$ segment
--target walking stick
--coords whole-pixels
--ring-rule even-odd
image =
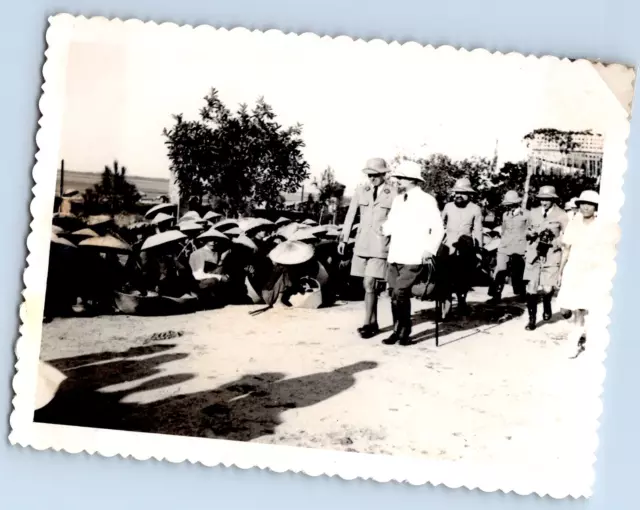
[[[441,302],[440,300],[436,300],[435,319],[435,346],[439,348],[439,325],[442,307]]]

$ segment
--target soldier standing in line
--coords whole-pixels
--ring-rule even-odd
[[[568,214],[554,202],[559,199],[554,186],[542,186],[537,196],[540,206],[531,210],[528,217],[526,238],[528,243],[525,258],[525,264],[524,278],[527,282],[527,305],[529,316],[529,320],[525,330],[536,330],[537,323],[538,294],[542,294],[543,308],[543,320],[548,321],[552,316],[551,302],[554,291],[558,288],[559,284],[563,247],[561,241],[561,237],[568,223]]]
[[[386,221],[393,201],[396,195],[395,189],[384,180],[389,170],[386,161],[381,158],[374,158],[367,161],[363,172],[369,177],[369,182],[357,187],[348,210],[343,227],[341,240],[338,246],[338,253],[343,256],[358,210],[361,216],[357,233],[351,267],[351,275],[362,277],[365,293],[365,317],[363,326],[357,329],[362,338],[371,338],[379,333],[377,318],[377,303],[379,294],[387,275],[387,258],[390,240],[381,233],[382,224]]]
[[[482,247],[482,212],[481,207],[471,201],[470,196],[475,193],[468,178],[462,178],[457,180],[452,190],[454,197],[453,201],[445,205],[442,216],[445,227],[445,238],[443,243],[448,249],[448,255],[446,255],[447,277],[450,287],[448,295],[444,301],[443,312],[443,317],[446,317],[451,307],[451,294],[455,291],[458,301],[458,310],[460,314],[467,314],[466,298],[477,262],[476,254]]]
[[[522,200],[514,189],[505,194],[502,204],[507,210],[503,213],[501,237],[497,253],[496,265],[493,276],[494,280],[489,290],[491,298],[489,303],[499,303],[507,274],[510,273],[513,293],[524,298],[526,292],[523,284],[524,256],[527,245],[526,237],[528,213],[522,206]]]

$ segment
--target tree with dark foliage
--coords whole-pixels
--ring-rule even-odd
[[[324,221],[324,215],[329,209],[332,202],[335,202],[336,209],[337,210],[330,214],[331,219],[328,221],[335,221],[338,207],[340,205],[345,192],[346,186],[335,179],[335,172],[329,165],[323,172],[319,180],[315,178],[313,184],[319,191],[318,201],[320,205],[320,215]]]
[[[304,160],[301,150],[304,146],[301,124],[285,128],[278,123],[272,108],[261,97],[251,111],[246,104],[241,104],[236,112],[230,111],[219,98],[217,90],[213,89],[204,99],[205,105],[200,112],[200,120],[186,121],[182,114],[174,116],[175,123],[172,128],[163,130],[171,166],[180,189],[181,198],[186,201],[194,197],[201,199],[208,194],[220,212],[230,216],[245,214],[255,207],[274,207],[279,206],[281,193],[297,191],[309,174],[309,164]]]
[[[132,212],[136,210],[136,205],[142,196],[135,185],[126,180],[126,167],[120,167],[117,161],[114,161],[112,168],[106,165],[102,174],[100,183],[96,184],[93,188],[89,189],[84,193],[85,207],[86,212],[90,214],[106,213],[115,214],[123,212]]]
[[[457,178],[468,177],[477,192],[475,199],[483,208],[484,212],[500,213],[503,196],[509,190],[516,190],[522,196],[527,174],[527,162],[508,162],[496,169],[494,164],[488,159],[467,159],[460,161],[451,160],[447,155],[436,154],[424,159],[415,160],[423,166],[422,174],[425,181],[422,188],[436,197],[441,208],[449,199],[450,190]],[[561,205],[580,194],[585,189],[599,190],[597,177],[587,177],[583,171],[578,169],[574,174],[551,174],[533,173],[530,183],[532,194],[529,200],[528,207],[536,206],[535,192],[543,185],[555,186]]]

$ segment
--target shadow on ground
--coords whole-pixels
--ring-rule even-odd
[[[187,357],[185,353],[163,353],[143,359],[131,359],[131,357],[161,352],[176,346],[159,344],[130,350],[123,353],[109,353],[54,360],[49,362],[68,376],[49,405],[35,412],[34,422],[198,437],[221,438],[240,441],[247,441],[273,433],[282,420],[281,414],[286,410],[311,406],[337,395],[355,385],[355,373],[376,368],[377,362],[364,361],[333,370],[287,379],[286,374],[277,372],[245,375],[230,383],[203,392],[176,395],[148,403],[130,403],[122,401],[126,396],[156,389],[170,387],[194,378],[194,374],[176,374],[160,376],[143,382],[129,389],[113,392],[97,391],[105,387],[134,381],[161,374],[161,364]]]
[[[469,314],[463,317],[452,315],[444,322],[440,322],[439,327],[440,346],[459,341],[474,333],[476,329],[501,324],[525,314],[524,305],[520,304],[517,297],[503,299],[499,304],[491,304],[487,302],[476,302],[469,303]],[[436,333],[435,327],[436,315],[435,307],[413,313],[412,318],[412,323],[414,327],[428,322],[432,323],[433,327],[419,333],[415,333],[411,338],[411,343],[416,344],[435,339]],[[469,331],[469,335],[464,335],[453,340],[442,342],[442,337],[458,332]],[[381,333],[390,333],[393,328],[390,326],[381,328]]]

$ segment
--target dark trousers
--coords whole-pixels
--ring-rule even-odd
[[[523,277],[524,269],[525,265],[524,256],[519,254],[509,254],[497,253],[497,262],[495,270],[495,276],[489,292],[491,296],[500,299],[507,275],[511,277],[511,282],[514,294],[524,296],[525,292],[525,287]]]
[[[388,268],[388,275],[387,279],[390,293],[392,314],[394,323],[394,332],[398,337],[407,339],[410,336],[412,327],[411,318],[411,305],[412,287],[423,269],[423,265],[411,265],[391,263]]]

